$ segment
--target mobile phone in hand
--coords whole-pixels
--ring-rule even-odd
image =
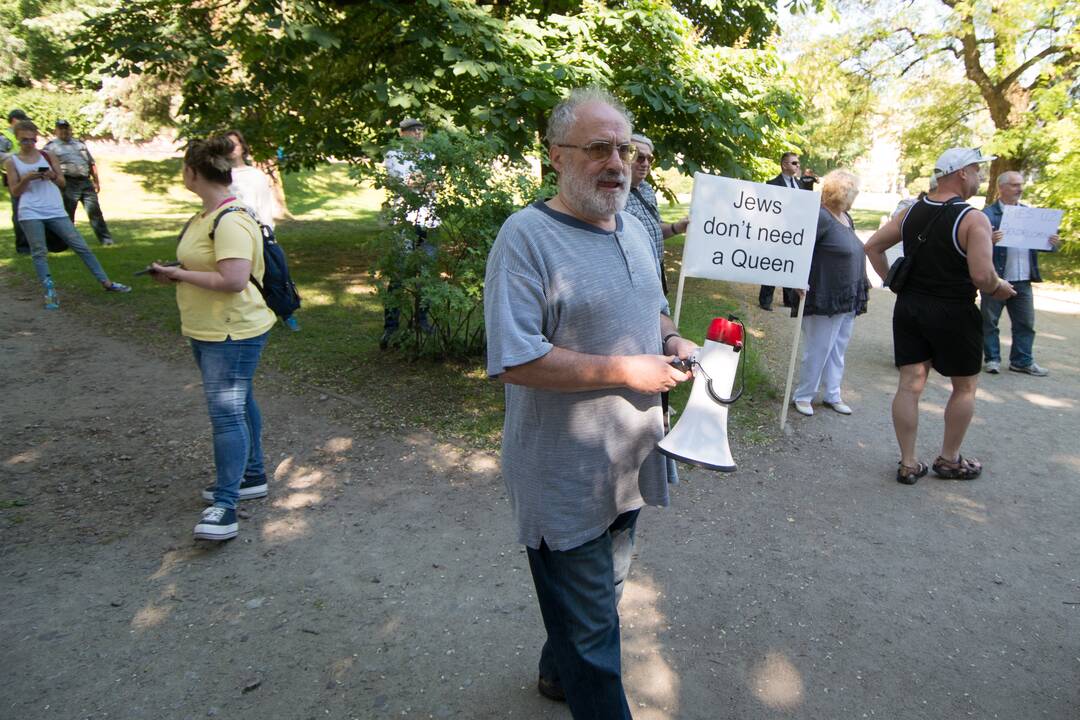
[[[156,274],[156,271],[150,266],[147,267],[134,273],[135,276],[140,276],[150,274]],[[173,267],[182,265],[179,261],[172,261],[170,262],[158,263],[158,265],[165,267]]]

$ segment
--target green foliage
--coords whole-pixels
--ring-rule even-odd
[[[17,3],[12,0],[0,0],[0,85],[28,85],[29,65],[26,60],[27,46],[26,42],[17,32],[21,17],[18,11]]]
[[[1033,180],[1025,194],[1025,201],[1033,204],[1065,210],[1059,234],[1062,239],[1062,252],[1072,257],[1080,256],[1080,183],[1076,182],[1080,175],[1080,110],[1077,106],[1077,100],[1062,88],[1041,95],[1039,113],[1055,118],[1043,124],[1041,136],[1047,149],[1042,166],[1029,176],[1029,180]]]
[[[0,0],[0,84],[28,87],[33,83],[85,88],[92,87],[95,79],[85,77],[73,62],[73,36],[88,12],[94,12],[107,7],[119,7],[118,0]]]
[[[798,99],[773,50],[738,51],[704,44],[700,30],[667,2],[652,0],[480,4],[466,0],[331,2],[316,0],[284,6],[276,0],[249,0],[243,4],[215,6],[159,0],[134,0],[89,20],[81,38],[80,54],[104,72],[121,75],[144,73],[179,83],[183,99],[179,112],[184,133],[195,134],[235,125],[247,134],[257,160],[271,157],[279,145],[286,148],[285,168],[308,167],[328,157],[355,158],[378,156],[402,115],[420,116],[431,126],[481,133],[499,142],[503,153],[515,159],[538,150],[548,111],[572,87],[595,83],[611,88],[626,101],[641,128],[657,141],[660,157],[678,160],[684,172],[706,169],[743,178],[756,175],[762,157],[771,158],[786,143],[788,131],[798,119]],[[725,37],[753,37],[763,0],[743,0],[723,5],[730,27]],[[734,9],[747,10],[742,22]]]
[[[121,140],[139,141],[153,138],[165,127],[172,125],[173,100],[178,90],[177,85],[144,75],[133,75],[123,78],[108,76],[103,77],[94,101],[87,109],[102,118],[95,129],[95,134]]]
[[[385,306],[402,309],[402,326],[393,341],[413,356],[464,357],[481,354],[485,343],[482,302],[487,255],[504,220],[539,192],[527,164],[508,161],[493,138],[476,139],[464,133],[436,132],[420,143],[406,141],[399,144],[402,161],[414,165],[415,173],[405,180],[387,172],[381,164],[368,169],[378,186],[386,189],[393,200],[384,206],[384,219],[388,227],[382,237],[385,251],[377,267],[381,279],[401,278],[392,290],[385,286],[379,290]],[[438,229],[430,231],[427,246],[413,247],[415,238],[413,223],[418,211],[425,214],[431,210],[440,222]],[[422,305],[433,330],[424,333],[416,320]],[[438,248],[433,256],[424,249]]]
[[[81,137],[94,135],[94,131],[101,119],[93,109],[94,94],[88,91],[74,92],[53,92],[41,89],[0,86],[0,107],[3,111],[5,123],[7,112],[14,108],[21,108],[35,122],[43,133],[51,133],[57,119],[66,119],[71,123],[74,135]]]
[[[1053,151],[1043,132],[1049,119],[1033,113],[1037,94],[1056,86],[1073,87],[1080,67],[1080,16],[1076,12],[1075,0],[989,0],[977,3],[957,0],[894,2],[850,2],[846,8],[850,14],[863,13],[860,31],[851,36],[851,55],[862,72],[873,79],[907,91],[907,99],[923,98],[913,109],[904,105],[905,152],[929,157],[956,139],[976,144],[988,143],[1001,157],[991,167],[991,176],[1010,169],[1024,170],[1040,164]],[[992,123],[992,136],[982,125]],[[992,200],[995,192],[992,184],[987,199]],[[920,162],[922,174],[927,166]]]
[[[844,57],[846,41],[836,38],[823,40],[805,48],[797,62],[791,64],[790,68],[807,103],[806,119],[798,128],[803,140],[800,144],[803,165],[821,175],[835,168],[850,168],[853,162],[868,153],[871,143],[871,122],[878,111],[879,97],[869,78],[846,65],[831,59]]]
[[[898,106],[904,108],[902,115],[894,114],[894,120],[903,129],[900,144],[901,152],[900,161],[902,174],[912,192],[927,191],[932,168],[939,154],[947,147],[968,147],[982,145],[983,139],[990,136],[992,129],[977,91],[971,84],[931,83],[904,88],[898,95]]]

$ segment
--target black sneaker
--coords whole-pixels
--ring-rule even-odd
[[[221,541],[236,537],[238,533],[238,525],[235,510],[214,506],[203,510],[201,521],[194,527],[194,538],[215,541]]]
[[[238,500],[248,500],[266,497],[268,493],[267,488],[267,481],[265,477],[256,479],[244,479],[239,488],[239,495]],[[214,502],[214,493],[216,489],[216,485],[209,485],[202,490],[201,495],[203,499],[210,502]]]

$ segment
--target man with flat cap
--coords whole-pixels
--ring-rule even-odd
[[[417,173],[415,162],[408,158],[407,146],[423,141],[425,134],[425,126],[419,119],[409,117],[399,123],[399,135],[402,140],[402,146],[385,152],[384,165],[389,176],[408,188],[420,191],[422,179]],[[437,249],[428,239],[428,232],[438,227],[439,223],[432,203],[426,203],[406,213],[406,220],[412,227],[404,230],[405,235],[401,249],[407,253],[417,249],[433,257]],[[381,349],[386,350],[400,326],[400,308],[387,306],[384,310],[384,330],[379,343]],[[428,322],[425,304],[420,300],[414,310],[414,322],[423,332],[429,332],[431,328]],[[401,287],[402,277],[392,275],[389,279],[388,292],[392,292]],[[390,200],[392,206],[399,206],[406,201],[399,195]],[[427,161],[433,157],[429,153],[423,153],[419,156]]]
[[[82,202],[96,237],[102,245],[112,245],[114,242],[102,213],[98,197],[100,182],[95,162],[86,145],[83,141],[73,138],[70,123],[64,119],[58,119],[55,126],[55,137],[46,144],[44,149],[58,161],[65,180],[63,191],[63,198],[66,211],[73,223],[78,204]]]

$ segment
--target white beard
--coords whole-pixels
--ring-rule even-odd
[[[630,188],[627,174],[606,170],[594,177],[579,172],[571,165],[564,170],[559,179],[559,191],[589,217],[604,217],[611,216],[625,208]],[[596,185],[602,181],[612,181],[621,183],[620,191],[615,194],[600,191]]]

